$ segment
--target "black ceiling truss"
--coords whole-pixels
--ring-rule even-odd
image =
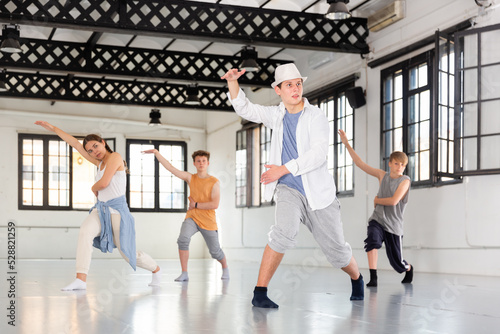
[[[154,1],[111,0],[93,1],[55,0],[36,1],[30,0],[7,0],[0,3],[0,22],[53,28],[52,35],[57,28],[93,31],[92,37],[85,43],[54,41],[51,36],[48,40],[28,39],[21,35],[23,52],[16,54],[0,53],[0,68],[7,68],[7,84],[9,91],[0,93],[0,96],[46,99],[54,101],[78,101],[138,105],[160,107],[194,108],[184,104],[186,89],[185,82],[204,84],[199,87],[201,104],[197,109],[233,111],[225,95],[224,82],[219,78],[230,68],[239,67],[240,57],[195,53],[100,45],[99,38],[105,33],[121,33],[135,36],[142,35],[217,42],[363,54],[370,52],[364,38],[368,37],[367,19],[356,18],[340,21],[326,20],[323,15],[300,12],[282,11],[190,1]],[[238,81],[243,85],[254,87],[270,87],[275,67],[288,61],[269,59],[256,59],[261,69],[256,72],[249,72]]]
[[[91,102],[102,103],[181,108],[194,108],[184,103],[187,97],[186,91],[187,85],[172,84],[148,81],[107,79],[34,73],[26,73],[6,71],[6,84],[9,88],[9,92],[1,92],[0,96],[24,98],[45,99],[56,101]],[[216,111],[234,111],[225,95],[226,91],[225,87],[214,87],[198,86],[201,105],[195,108]]]
[[[178,0],[148,1],[118,0],[84,1],[66,1],[64,5],[57,1],[7,0],[0,3],[0,19],[13,23],[59,27],[97,31],[147,35],[243,44],[262,45],[315,50],[355,53],[361,54],[370,52],[364,38],[368,36],[367,20],[363,18],[351,18],[346,20],[332,21],[319,14],[285,11]]]
[[[22,53],[0,53],[0,67],[41,71],[46,70],[101,75],[109,75],[151,79],[155,78],[177,82],[198,82],[213,83],[220,87],[225,83],[220,78],[231,68],[238,68],[241,61],[239,57],[148,49],[100,45],[96,44],[91,47],[86,43],[77,43],[31,39],[22,39]],[[270,87],[275,69],[279,65],[291,61],[267,59],[257,59],[260,69],[256,72],[250,72],[238,80],[242,86],[262,87]]]

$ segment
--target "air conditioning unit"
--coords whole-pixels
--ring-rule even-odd
[[[367,21],[368,27],[371,32],[375,32],[380,30],[404,18],[405,16],[405,10],[404,1],[395,1],[387,6],[383,8],[378,10],[374,13],[368,16]]]

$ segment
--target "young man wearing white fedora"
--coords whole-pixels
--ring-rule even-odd
[[[350,246],[344,239],[340,211],[340,204],[336,196],[336,189],[334,181],[327,168],[327,159],[329,139],[329,124],[323,111],[312,105],[303,97],[303,82],[308,78],[302,77],[294,63],[277,66],[275,73],[275,80],[271,85],[283,101],[277,106],[264,106],[251,103],[239,87],[238,80],[246,70],[231,69],[221,79],[227,80],[230,100],[237,114],[250,121],[263,124],[273,130],[271,140],[270,161],[266,171],[261,176],[261,181],[265,186],[265,199],[270,200],[275,193],[276,210],[275,223],[271,228],[269,239],[262,258],[257,284],[255,288],[252,303],[255,307],[275,308],[279,306],[267,297],[267,287],[282,259],[286,250],[295,247],[297,233],[302,222],[312,233],[329,262],[336,268],[340,268],[350,276],[352,285],[351,300],[364,300],[364,283]]]

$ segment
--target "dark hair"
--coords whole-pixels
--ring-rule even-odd
[[[83,140],[83,145],[85,150],[85,148],[86,144],[90,141],[104,142],[105,147],[108,152],[110,153],[114,153],[114,152],[109,146],[103,138],[98,135],[94,134],[88,134]],[[128,174],[130,174],[130,172],[128,168],[128,166],[125,160],[123,160],[125,171]]]
[[[94,134],[89,134],[84,138],[83,143],[84,148],[85,148],[87,143],[90,141],[104,142],[106,150],[110,153],[113,153],[113,151],[104,140],[103,138],[98,135]]]
[[[198,156],[207,157],[208,162],[210,158],[210,153],[207,151],[201,150],[197,150],[192,154],[193,162],[194,162],[196,157]]]

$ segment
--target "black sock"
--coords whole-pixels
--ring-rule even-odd
[[[367,286],[372,287],[377,287],[377,270],[375,269],[370,269],[370,280],[368,284],[367,282]]]
[[[256,286],[254,290],[254,296],[252,300],[252,304],[256,307],[265,308],[278,308],[279,306],[268,298],[267,293],[267,287],[262,287]]]
[[[364,298],[364,283],[362,275],[360,274],[359,278],[356,280],[351,279],[352,289],[352,294],[350,298],[350,300],[363,300]]]
[[[413,279],[413,265],[411,265],[411,267],[409,271],[406,271],[404,279],[400,282],[403,283],[411,283]]]

